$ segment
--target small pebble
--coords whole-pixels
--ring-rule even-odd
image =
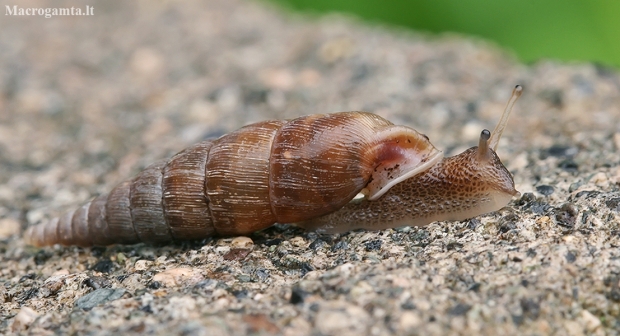
[[[571,192],[571,193],[577,190],[578,190],[578,188],[583,184],[580,182],[573,182],[575,183],[571,183],[569,187],[569,192]]]
[[[243,236],[238,236],[240,237],[235,237],[231,242],[230,244],[231,248],[249,249],[253,248],[254,244],[253,240],[251,238]]]
[[[272,322],[268,316],[263,314],[250,314],[243,317],[244,322],[248,324],[250,333],[267,334],[276,334],[280,332],[280,328]]]
[[[547,185],[540,185],[536,187],[536,190],[541,194],[545,196],[548,196],[554,193],[554,187]]]
[[[152,261],[146,260],[137,260],[134,265],[135,270],[138,271],[144,271],[148,269],[153,263]]]
[[[13,322],[11,326],[11,330],[16,333],[24,331],[32,324],[39,315],[36,311],[28,307],[23,306],[20,310],[16,316],[14,317]]]
[[[85,280],[84,283],[87,286],[94,289],[107,288],[111,287],[111,282],[107,279],[105,277],[99,276],[92,276]]]
[[[471,306],[466,304],[465,304],[460,303],[455,306],[451,308],[447,311],[448,315],[457,316],[463,315],[467,313],[471,308]]]
[[[5,219],[0,219],[0,239],[6,239],[12,236],[20,233],[20,225],[18,221],[12,218],[3,218]]]
[[[53,276],[47,279],[44,284],[39,290],[43,297],[48,297],[55,294],[63,288],[64,282],[67,277],[66,275],[56,275],[58,276]]]
[[[76,300],[74,306],[77,309],[89,310],[99,305],[107,302],[116,300],[122,297],[126,291],[125,289],[121,288],[111,289],[113,288],[102,288],[94,291]]]
[[[382,241],[378,239],[374,239],[376,240],[372,240],[365,243],[366,249],[368,251],[376,251],[381,249],[382,245]]]
[[[297,247],[303,247],[307,246],[307,242],[306,241],[303,237],[297,236],[298,237],[294,237],[289,240],[290,244]]]
[[[244,259],[251,253],[251,249],[239,248],[233,248],[223,255],[223,259],[226,260],[231,260],[229,261],[235,260],[239,261]]]
[[[197,304],[197,300],[189,296],[177,296],[170,298],[169,303],[163,308],[168,312],[172,319],[179,320],[195,319],[199,316],[196,308]]]
[[[91,268],[94,271],[104,273],[110,273],[114,268],[114,263],[109,259],[105,258],[100,260]]]
[[[363,334],[367,327],[367,324],[370,320],[367,312],[359,306],[344,302],[338,301],[330,301],[323,304],[319,309],[314,322],[319,332],[325,335],[343,335],[341,334],[358,335]]]
[[[116,257],[116,261],[121,265],[124,265],[127,258],[124,254],[119,252]]]
[[[412,332],[424,322],[419,316],[418,312],[406,311],[402,313],[399,323],[400,327],[405,334],[408,334]]]
[[[152,281],[161,283],[164,287],[185,286],[192,286],[201,281],[205,279],[204,278],[199,270],[193,268],[183,267],[173,268],[159,273],[153,276]]]
[[[606,174],[603,172],[599,172],[595,174],[590,178],[589,182],[596,184],[598,186],[603,186],[608,182],[608,178]]]
[[[581,313],[581,319],[585,322],[586,330],[591,333],[597,330],[601,325],[601,320],[585,309],[583,309]]]

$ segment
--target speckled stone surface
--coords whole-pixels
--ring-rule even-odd
[[[0,34],[0,332],[40,335],[65,334],[241,335],[246,334],[317,335],[448,335],[452,334],[615,335],[620,328],[620,74],[616,71],[590,64],[563,65],[548,60],[525,66],[493,46],[456,36],[436,37],[367,25],[338,16],[317,20],[287,15],[264,4],[232,0],[172,2],[94,2],[94,17],[1,17]],[[246,238],[227,238],[160,246],[137,245],[87,249],[56,246],[39,250],[25,245],[18,232],[105,192],[159,158],[167,157],[193,143],[259,120],[347,110],[368,110],[421,131],[449,155],[475,145],[481,128],[493,128],[515,83],[525,86],[498,151],[522,195],[501,211],[460,222],[442,222],[423,227],[323,236],[281,224]],[[24,6],[62,7],[63,2],[27,1]]]

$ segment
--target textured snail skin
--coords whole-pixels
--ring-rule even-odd
[[[376,201],[361,200],[351,202],[336,212],[298,224],[306,229],[326,233],[340,233],[355,229],[377,230],[407,225],[423,226],[435,221],[452,220],[462,220],[501,209],[518,193],[515,189],[512,176],[492,149],[488,149],[487,159],[479,160],[478,147],[473,147],[458,155],[444,159],[429,169],[396,185]]]
[[[170,159],[157,162],[146,168],[135,177],[116,186],[109,194],[101,195],[76,210],[42,224],[30,227],[24,234],[25,242],[37,246],[53,245],[102,246],[113,244],[158,243],[171,241],[200,239],[211,236],[244,235],[267,227],[276,222],[285,223],[304,222],[336,211],[351,201],[358,193],[363,192],[372,200],[385,198],[383,194],[398,186],[397,182],[423,173],[441,160],[441,153],[429,142],[427,137],[408,127],[394,125],[379,116],[364,112],[343,112],[334,114],[312,115],[287,121],[266,121],[249,125],[215,140],[209,140],[191,146]]]

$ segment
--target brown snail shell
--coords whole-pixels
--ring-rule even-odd
[[[265,121],[246,126],[213,141],[208,140],[187,148],[170,159],[157,162],[146,168],[131,180],[119,184],[108,195],[101,195],[81,207],[47,223],[29,228],[25,235],[26,242],[38,246],[56,244],[84,246],[199,239],[215,235],[244,235],[267,227],[276,222],[287,223],[306,221],[338,210],[363,190],[370,199],[377,199],[398,181],[427,169],[440,160],[442,155],[429,141],[427,137],[408,127],[394,125],[379,116],[365,112],[344,112],[335,114],[311,115],[287,121]]]

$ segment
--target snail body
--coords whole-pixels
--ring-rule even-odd
[[[436,221],[461,220],[497,210],[505,206],[517,194],[511,175],[504,167],[494,151],[489,151],[488,164],[482,164],[471,158],[476,158],[479,147],[474,147],[458,155],[445,158],[427,170],[394,186],[375,202],[366,199],[350,202],[335,212],[300,224],[304,228],[325,233],[340,233],[356,229],[378,230],[403,226],[423,226]]]
[[[245,235],[277,223],[296,223],[300,226],[325,232],[341,232],[357,228],[380,229],[405,225],[423,225],[438,220],[458,220],[497,210],[506,205],[516,192],[512,177],[494,152],[511,108],[522,89],[518,85],[502,119],[492,136],[486,129],[482,132],[479,145],[453,157],[445,158],[430,142],[426,136],[408,127],[395,125],[376,115],[365,112],[346,112],[307,116],[287,121],[265,121],[249,125],[214,140],[206,140],[183,150],[170,159],[157,162],[146,168],[132,179],[119,184],[108,194],[99,196],[79,208],[51,221],[28,228],[24,235],[25,242],[37,246],[54,245],[103,246],[117,243],[130,244],[141,242],[160,243],[175,240],[192,240],[215,236]]]

